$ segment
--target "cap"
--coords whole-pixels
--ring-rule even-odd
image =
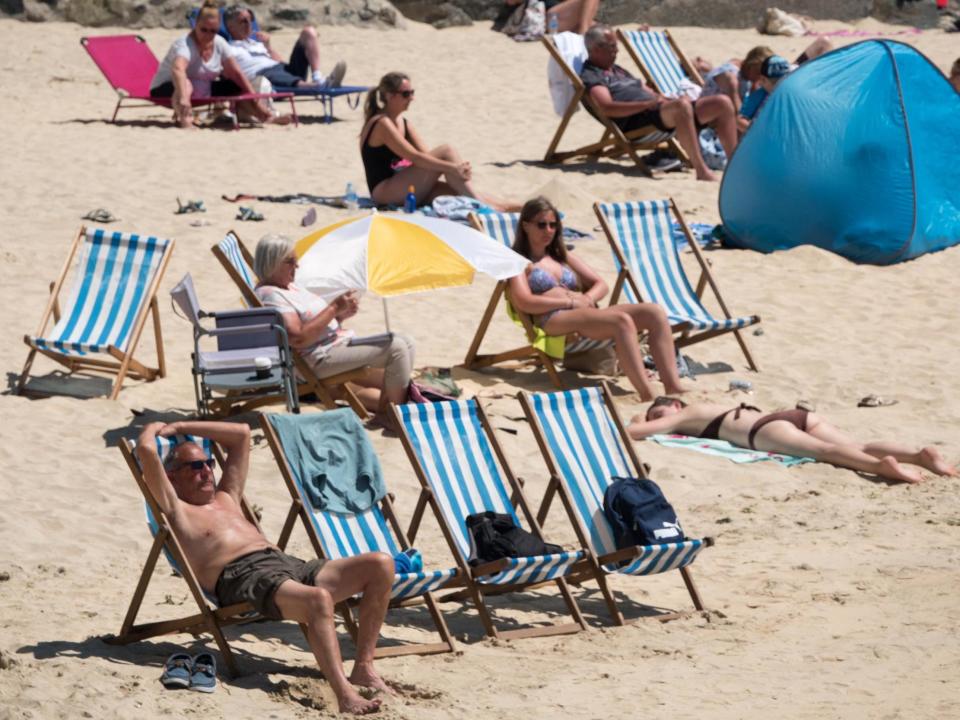
[[[790,72],[790,66],[787,60],[781,56],[777,55],[773,55],[765,59],[762,64],[760,71],[762,76],[771,79],[776,80],[782,78]]]

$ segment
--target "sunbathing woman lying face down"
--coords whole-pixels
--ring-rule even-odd
[[[864,444],[853,439],[815,413],[800,409],[769,413],[745,404],[733,408],[707,403],[686,404],[674,398],[658,397],[647,411],[645,419],[639,415],[632,418],[628,430],[632,438],[641,439],[655,434],[674,433],[709,439],[722,439],[740,447],[801,457],[811,457],[819,461],[876,475],[893,480],[915,483],[924,479],[916,469],[904,467],[901,463],[916,465],[939,475],[956,476],[957,470],[945,461],[938,450],[930,445],[917,451],[895,442],[878,441]]]
[[[653,303],[620,304],[600,309],[598,303],[608,292],[607,285],[587,263],[567,250],[563,242],[562,227],[557,210],[547,198],[537,197],[525,203],[521,212],[513,249],[532,261],[525,273],[510,279],[508,294],[514,309],[534,316],[534,323],[550,335],[561,336],[573,333],[595,340],[612,339],[622,369],[644,401],[652,399],[654,394],[643,363],[643,356],[637,338],[638,332],[645,331],[649,334],[649,347],[667,393],[676,394],[687,390],[681,385],[675,358],[676,352],[669,322],[663,308]]]
[[[454,148],[444,144],[430,150],[408,119],[401,117],[414,100],[415,90],[408,76],[399,72],[392,72],[382,77],[377,87],[369,91],[364,107],[365,121],[360,140],[360,151],[371,196],[375,203],[402,206],[411,185],[420,206],[427,204],[439,195],[459,195],[475,198],[499,211],[516,211],[518,205],[478,191],[473,186],[471,164],[462,159]]]

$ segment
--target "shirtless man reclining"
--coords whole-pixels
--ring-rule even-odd
[[[169,520],[203,589],[215,595],[222,606],[249,601],[267,618],[295,620],[305,626],[308,642],[323,674],[336,694],[340,711],[363,715],[379,710],[380,699],[365,700],[353,685],[393,694],[375,671],[373,661],[378,635],[388,606],[395,566],[390,556],[375,552],[329,561],[316,559],[305,562],[279,551],[243,516],[240,503],[248,471],[251,432],[245,423],[199,422],[149,423],[139,437],[137,451],[146,483]],[[344,672],[334,624],[335,604],[362,594],[356,659],[349,680]],[[181,442],[164,458],[158,457],[156,438],[182,434],[210,438],[227,452],[219,485],[214,478],[213,463],[197,443]]]
[[[946,462],[936,448],[929,446],[916,451],[897,443],[881,441],[863,444],[854,440],[815,413],[800,409],[766,413],[745,404],[729,409],[719,405],[706,403],[687,404],[675,398],[658,397],[647,411],[645,418],[638,415],[632,418],[628,430],[631,437],[638,440],[655,434],[674,433],[709,439],[720,439],[745,448],[802,457],[811,457],[816,460],[880,476],[888,479],[912,483],[919,482],[924,478],[916,469],[905,467],[900,463],[911,463],[943,476],[957,476],[957,470]]]

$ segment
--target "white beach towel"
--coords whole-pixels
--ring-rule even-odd
[[[566,110],[574,94],[573,87],[563,70],[554,59],[550,56],[547,67],[549,89],[556,114],[562,116]],[[587,55],[583,36],[572,32],[562,32],[554,36],[556,46],[559,52],[575,73],[579,74]]]

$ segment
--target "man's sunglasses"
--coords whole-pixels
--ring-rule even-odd
[[[409,90],[399,91],[397,94],[401,95],[405,99],[409,99],[415,95],[415,90],[411,89]]]
[[[213,458],[209,458],[204,460],[198,460],[182,463],[177,469],[189,468],[195,472],[201,471],[205,466],[212,471],[216,465],[216,460]]]
[[[197,31],[204,34],[216,34],[218,31],[218,29],[212,28],[198,27]]]
[[[539,221],[535,223],[535,224],[538,229],[543,230],[548,228],[550,229],[554,229],[558,226],[558,222],[554,221]]]

